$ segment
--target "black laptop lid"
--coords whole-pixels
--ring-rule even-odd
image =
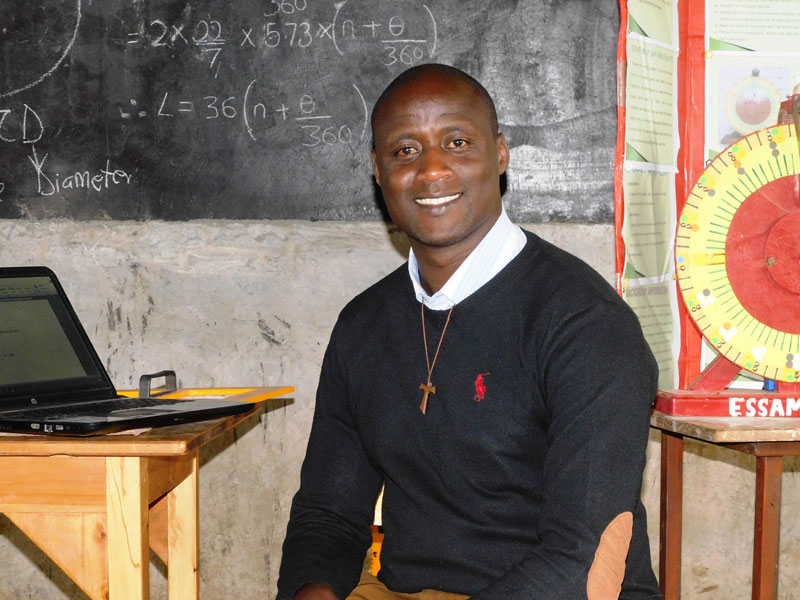
[[[54,273],[46,267],[0,267],[0,410],[39,404],[44,405],[72,401],[115,396],[116,391]]]

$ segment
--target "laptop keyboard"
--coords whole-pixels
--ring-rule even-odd
[[[69,405],[55,406],[27,409],[5,413],[4,417],[14,417],[21,415],[30,420],[41,420],[64,419],[77,415],[86,416],[100,416],[111,415],[114,411],[148,408],[190,401],[190,399],[182,400],[178,399],[150,398],[131,398],[125,397],[91,402],[87,402]]]

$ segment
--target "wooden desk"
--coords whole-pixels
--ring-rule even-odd
[[[677,417],[654,411],[651,417],[651,426],[661,431],[661,488],[659,581],[665,600],[678,600],[680,592],[683,461],[683,440],[685,436],[722,447],[756,456],[756,485],[752,598],[756,600],[776,600],[780,524],[781,482],[783,456],[800,456],[800,418],[734,418],[712,417]]]
[[[83,438],[0,434],[0,512],[5,514],[94,600],[147,600],[149,596],[149,551],[150,547],[168,566],[168,590],[170,600],[197,600],[199,591],[198,560],[198,480],[199,450],[202,445],[260,411],[266,400],[292,392],[294,387],[268,387],[216,390],[180,390],[169,397],[219,395],[254,403],[252,412],[221,419],[148,430],[139,435],[119,434]]]

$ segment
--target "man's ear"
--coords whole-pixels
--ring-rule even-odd
[[[371,153],[373,168],[373,173],[377,183],[380,187],[380,179],[378,167],[376,157],[376,151],[372,148]]]
[[[498,157],[499,175],[505,173],[510,159],[510,154],[508,146],[503,133],[498,133],[497,138],[497,147]]]

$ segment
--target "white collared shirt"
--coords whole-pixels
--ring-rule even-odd
[[[421,287],[418,264],[412,247],[409,253],[408,265],[409,273],[415,292],[417,300],[424,303],[426,307],[435,310],[445,310],[462,301],[485,284],[509,263],[524,247],[527,239],[521,228],[513,224],[502,207],[501,214],[490,230],[440,290],[431,296]]]

